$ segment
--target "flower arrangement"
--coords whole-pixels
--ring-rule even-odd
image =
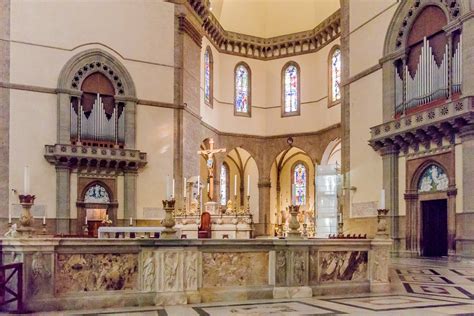
[[[112,220],[110,220],[108,215],[107,214],[104,220],[102,220],[101,224],[104,226],[111,226],[112,224]]]

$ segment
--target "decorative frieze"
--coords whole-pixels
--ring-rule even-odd
[[[122,171],[129,170],[137,170],[147,164],[147,154],[138,150],[128,149],[97,147],[84,146],[67,144],[58,144],[54,145],[45,145],[45,157],[48,162],[57,166],[66,166],[70,168],[85,169],[95,169],[99,168],[104,170],[107,169],[110,171],[118,170]]]
[[[410,147],[417,153],[420,149],[419,145],[423,145],[425,150],[430,150],[431,143],[435,143],[439,148],[443,145],[442,140],[445,139],[454,145],[455,137],[466,126],[474,123],[474,106],[472,97],[467,97],[450,102],[409,115],[400,117],[393,120],[371,128],[371,138],[369,142],[373,149],[383,154],[387,151],[402,151],[407,154]]]

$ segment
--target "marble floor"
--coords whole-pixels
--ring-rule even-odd
[[[197,305],[139,308],[131,308],[116,310],[74,311],[58,313],[42,313],[42,315],[142,315],[146,316],[157,315],[161,316],[222,315],[250,315],[254,316],[267,315],[335,315],[339,314],[366,315],[474,315],[474,260],[455,260],[441,259],[437,260],[423,259],[398,259],[392,259],[391,273],[392,289],[390,293],[382,295],[371,295],[367,294],[338,296],[326,296],[301,299],[268,300],[201,304]]]

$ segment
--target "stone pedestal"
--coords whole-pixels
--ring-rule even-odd
[[[163,207],[166,213],[165,218],[162,223],[165,228],[165,229],[161,234],[161,238],[164,239],[175,239],[177,238],[176,233],[176,229],[174,228],[175,224],[175,220],[173,214],[173,213],[175,206],[175,201],[174,199],[172,200],[164,200],[162,201],[163,205]]]
[[[287,235],[288,240],[289,239],[303,239],[299,230],[300,226],[300,224],[297,219],[297,217],[299,210],[299,206],[297,205],[290,205],[289,207],[289,211],[291,215],[289,226],[290,229]]]
[[[31,226],[33,221],[33,217],[30,210],[34,203],[35,197],[34,195],[20,195],[19,197],[22,208],[22,212],[19,219],[20,226],[17,230],[17,237],[24,238],[28,238],[33,236],[35,229]]]

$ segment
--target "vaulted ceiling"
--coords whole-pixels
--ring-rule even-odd
[[[278,36],[312,29],[333,13],[340,8],[340,0],[211,0],[211,6],[212,12],[225,30],[266,38]]]

